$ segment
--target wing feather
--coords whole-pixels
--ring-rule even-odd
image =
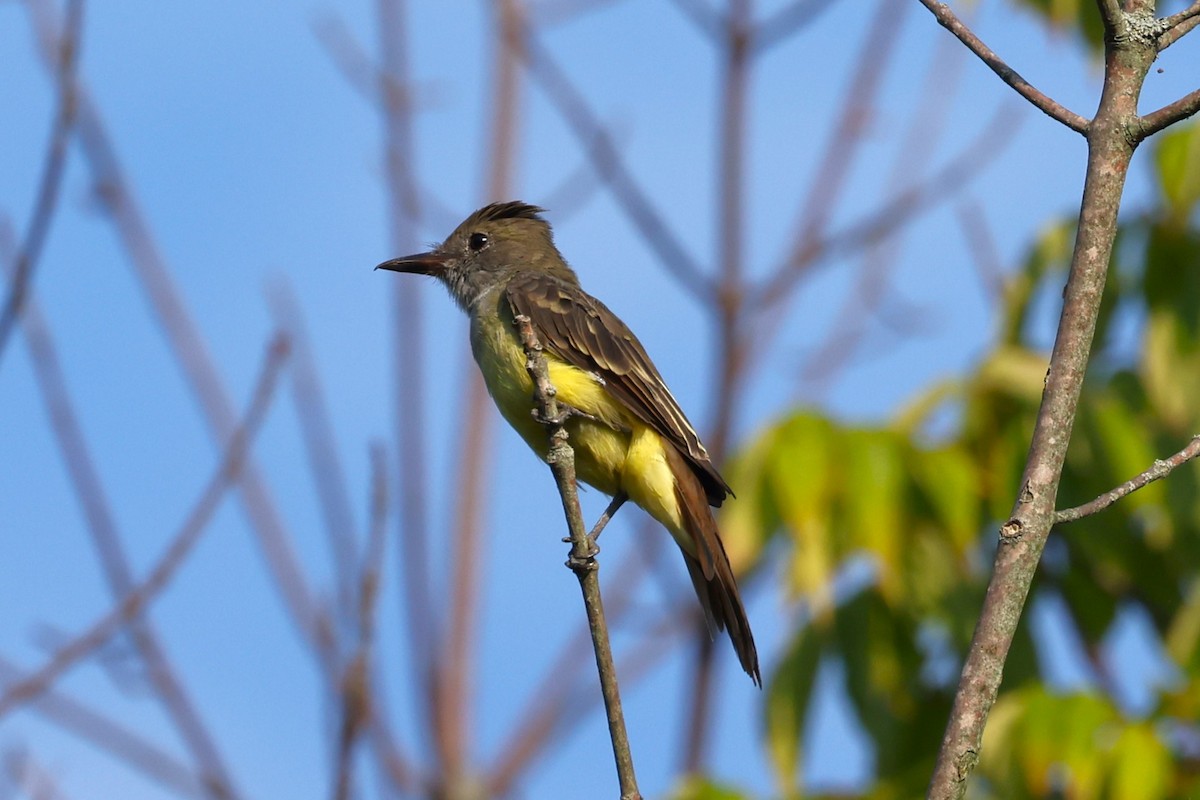
[[[732,492],[714,466],[698,435],[671,393],[641,344],[625,324],[603,304],[576,286],[556,277],[537,273],[520,273],[509,281],[506,290],[507,299],[514,313],[527,316],[543,345],[557,356],[576,367],[601,376],[610,392],[640,420],[654,429],[675,447],[684,457],[703,485],[710,504],[719,506]]]

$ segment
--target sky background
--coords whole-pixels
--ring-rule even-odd
[[[101,112],[130,185],[230,396],[244,410],[273,327],[269,294],[287,286],[305,318],[361,530],[367,520],[370,442],[382,440],[394,456],[389,306],[391,282],[410,278],[370,271],[389,251],[379,113],[341,74],[315,31],[334,20],[371,53],[377,38],[373,4],[314,2],[168,3],[128,0],[86,6],[80,75]],[[107,217],[98,209],[87,163],[73,146],[57,215],[36,276],[34,296],[51,327],[80,420],[137,575],[147,571],[198,496],[219,454]],[[199,546],[151,613],[246,797],[322,798],[328,792],[330,718],[315,697],[317,674],[277,598],[235,496],[228,496]],[[738,443],[796,404],[811,404],[849,421],[881,422],[931,381],[967,370],[989,344],[993,314],[951,202],[932,209],[900,237],[890,288],[922,323],[909,339],[870,319],[866,351],[826,386],[801,380],[800,366],[831,325],[859,258],[826,262],[799,294],[738,419]],[[714,160],[719,77],[711,46],[673,3],[625,0],[545,30],[541,38],[618,139],[622,156],[693,256],[711,268],[716,240]],[[931,130],[931,171],[955,158],[1007,103],[1020,126],[1000,156],[958,195],[983,211],[1004,267],[1012,269],[1043,225],[1077,209],[1085,154],[1083,139],[1026,106],[981,64],[962,53],[961,71],[931,76],[930,63],[950,38],[918,4],[908,2],[861,158],[832,214],[835,231],[885,202],[914,112],[928,92],[945,93],[946,114]],[[0,651],[26,668],[44,660],[47,645],[88,625],[111,604],[41,401],[24,340],[17,335],[0,361]],[[474,756],[488,764],[557,650],[583,619],[575,581],[562,567],[561,522],[551,477],[506,428],[497,432],[489,488]],[[782,257],[851,76],[874,0],[842,0],[755,65],[748,130],[746,270],[760,276]],[[418,244],[439,240],[485,199],[491,16],[483,2],[411,3],[411,65],[417,89],[416,168],[429,213]],[[637,332],[698,428],[710,423],[711,332],[700,309],[664,271],[604,189],[585,177],[581,202],[550,216],[558,244],[585,283]],[[53,83],[38,57],[24,3],[2,3],[0,15],[0,215],[21,233],[28,223],[54,108]],[[439,341],[429,373],[415,377],[426,399],[432,529],[446,527],[461,421],[456,398],[470,364],[464,318],[432,283],[421,288],[426,338]],[[1011,65],[1070,109],[1090,116],[1098,98],[1099,70],[1073,38],[1052,32],[1013,2],[973,3],[974,28]],[[328,588],[331,567],[293,404],[281,390],[254,449],[313,585]],[[72,798],[156,798],[163,790],[24,710],[0,720],[0,751],[27,748]],[[687,666],[684,647],[624,694],[643,792],[659,797],[672,786]],[[579,146],[539,89],[524,82],[514,197],[542,204],[585,165]],[[722,680],[712,764],[716,776],[764,793],[772,786],[759,738],[761,699],[720,641]],[[595,713],[521,785],[525,797],[611,797],[616,793],[602,717]],[[108,647],[112,672],[88,662],[61,686],[179,753],[175,733],[135,681],[113,684],[135,662],[126,646]],[[805,773],[815,786],[856,786],[870,773],[870,755],[848,716],[831,666],[816,716],[824,731],[807,755]],[[390,665],[387,688],[402,743],[420,757],[430,754],[416,722],[393,554],[387,561],[379,643]],[[1147,82],[1142,110],[1155,108],[1194,87],[1200,51],[1188,40],[1165,55]],[[791,605],[761,581],[747,601],[767,674],[778,657]],[[638,515],[627,512],[605,537],[605,564],[621,561]],[[1140,153],[1124,209],[1132,213],[1153,191]],[[678,568],[636,599],[650,608],[683,584]],[[1075,679],[1068,647],[1053,663],[1063,683]],[[633,624],[616,634],[620,652],[646,634]],[[595,517],[605,500],[591,492],[585,515]],[[759,2],[759,19],[785,3]],[[1053,613],[1038,613],[1043,632],[1053,628]]]

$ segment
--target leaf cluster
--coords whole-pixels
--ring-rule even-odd
[[[746,571],[772,572],[794,605],[795,621],[784,656],[770,674],[764,699],[763,738],[782,797],[806,796],[803,763],[813,737],[812,710],[822,668],[832,664],[874,754],[874,782],[861,790],[866,797],[912,797],[924,792],[986,581],[996,531],[1012,508],[1045,375],[1044,328],[1063,285],[1074,238],[1073,221],[1049,225],[1005,287],[993,346],[971,373],[934,386],[884,425],[860,426],[802,408],[766,428],[739,454],[729,473],[740,494],[721,519],[732,557]],[[1030,601],[1052,610],[1069,637],[1068,650],[1091,679],[1074,687],[1055,684],[1051,643],[1023,622],[1006,666],[1005,681],[985,742],[978,796],[1102,798],[1187,797],[1200,789],[1200,472],[1189,464],[1106,510],[1054,531]],[[1122,222],[1097,333],[1097,348],[1060,488],[1059,507],[1079,505],[1125,481],[1184,444],[1200,429],[1200,126],[1193,125],[1159,137],[1154,155],[1160,196],[1152,209]],[[1169,680],[1124,674],[1129,661],[1111,645],[1121,619],[1138,619]],[[693,782],[680,797],[734,797],[734,790]],[[1147,704],[1131,701],[1130,684],[1151,697]]]

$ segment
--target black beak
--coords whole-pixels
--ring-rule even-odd
[[[406,273],[429,275],[438,275],[445,271],[451,259],[446,255],[435,252],[426,252],[393,259],[378,264],[375,268]]]

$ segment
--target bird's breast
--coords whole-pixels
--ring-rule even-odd
[[[558,401],[597,419],[571,418],[567,424],[569,442],[575,450],[577,475],[581,480],[609,494],[615,494],[621,487],[621,476],[630,442],[630,432],[636,423],[624,408],[605,388],[603,378],[567,363],[549,351],[545,351],[549,378],[556,390]],[[471,328],[472,352],[484,378],[485,384],[502,415],[540,457],[545,458],[549,447],[547,429],[534,418],[533,384],[526,368],[526,358],[511,316],[499,308],[495,314],[472,313]]]

